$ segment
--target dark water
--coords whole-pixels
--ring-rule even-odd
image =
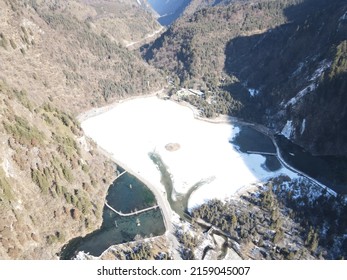
[[[276,135],[275,140],[281,152],[283,159],[290,165],[306,174],[340,194],[347,194],[347,157],[323,156],[315,156],[306,151],[301,147],[291,142],[282,135]],[[251,126],[240,126],[241,129],[239,134],[230,142],[237,146],[241,152],[246,153],[250,151],[276,153],[276,149],[270,138],[264,134],[256,130]],[[266,157],[265,168],[271,171],[275,171],[281,168],[281,164],[278,160],[276,156],[263,155]]]
[[[282,156],[286,162],[301,171],[325,185],[339,194],[347,194],[347,157],[325,156],[315,156],[306,151],[301,147],[291,142],[282,135],[276,135],[275,139],[281,151]]]
[[[249,126],[238,126],[240,129],[240,131],[234,138],[231,142],[233,145],[237,146],[242,153],[247,153],[250,151],[262,153],[276,153],[276,148],[270,138],[262,133]],[[275,171],[279,170],[282,166],[276,156],[270,155],[263,155],[266,159],[264,168],[270,171]]]
[[[249,151],[263,152],[276,153],[276,148],[273,143],[271,139],[267,136],[251,127],[252,126],[241,126],[239,125],[235,127],[240,128],[240,132],[236,135],[232,142],[234,144],[238,146],[239,146],[239,150],[244,153],[246,153]]]
[[[140,235],[142,237],[157,236],[165,233],[165,227],[160,209],[151,210],[140,214],[127,217],[121,216],[115,213],[105,206],[103,210],[103,222],[101,228],[84,237],[79,237],[72,240],[62,249],[60,259],[73,259],[79,251],[89,252],[92,256],[99,256],[112,245],[133,241],[136,235]],[[119,209],[125,212],[130,209],[134,209],[134,204],[131,197],[137,198],[135,200],[138,204],[137,209],[139,210],[156,204],[154,196],[148,188],[146,187],[133,176],[128,173],[126,173],[114,182],[110,188],[106,199],[110,205],[117,210]],[[131,189],[128,187],[131,183],[133,186]]]

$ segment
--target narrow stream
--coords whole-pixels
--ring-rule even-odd
[[[189,199],[193,192],[197,190],[201,186],[209,183],[214,179],[213,177],[209,178],[203,179],[191,186],[187,193],[185,194],[176,193],[173,187],[173,183],[171,178],[171,174],[168,172],[167,168],[159,155],[155,153],[151,153],[149,156],[153,162],[157,167],[161,174],[161,182],[165,188],[167,196],[167,199],[170,205],[172,210],[178,214],[181,218],[188,221],[192,220],[188,212],[188,205]]]

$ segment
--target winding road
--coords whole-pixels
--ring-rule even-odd
[[[132,42],[127,43],[126,46],[127,48],[134,47],[132,46],[136,45],[140,43],[143,43],[150,38],[153,37],[161,32],[164,28],[165,27],[161,27],[161,28],[157,30],[152,33],[147,35],[142,39],[138,41]]]

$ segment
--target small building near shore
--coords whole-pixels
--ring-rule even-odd
[[[205,94],[203,92],[199,90],[191,89],[182,88],[176,92],[177,96],[180,97],[188,96],[193,95],[200,97],[204,97]]]
[[[183,97],[188,96],[193,94],[188,90],[184,88],[182,88],[176,92],[176,95],[179,97]]]
[[[199,97],[204,97],[205,94],[203,92],[199,90],[193,89],[188,89],[188,91],[195,95]]]

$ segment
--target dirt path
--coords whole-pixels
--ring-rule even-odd
[[[152,37],[153,37],[161,32],[164,28],[165,27],[161,27],[161,28],[148,35],[142,39],[138,41],[132,42],[127,43],[126,46],[128,48],[133,47],[133,46],[141,43],[145,43],[144,42]]]

